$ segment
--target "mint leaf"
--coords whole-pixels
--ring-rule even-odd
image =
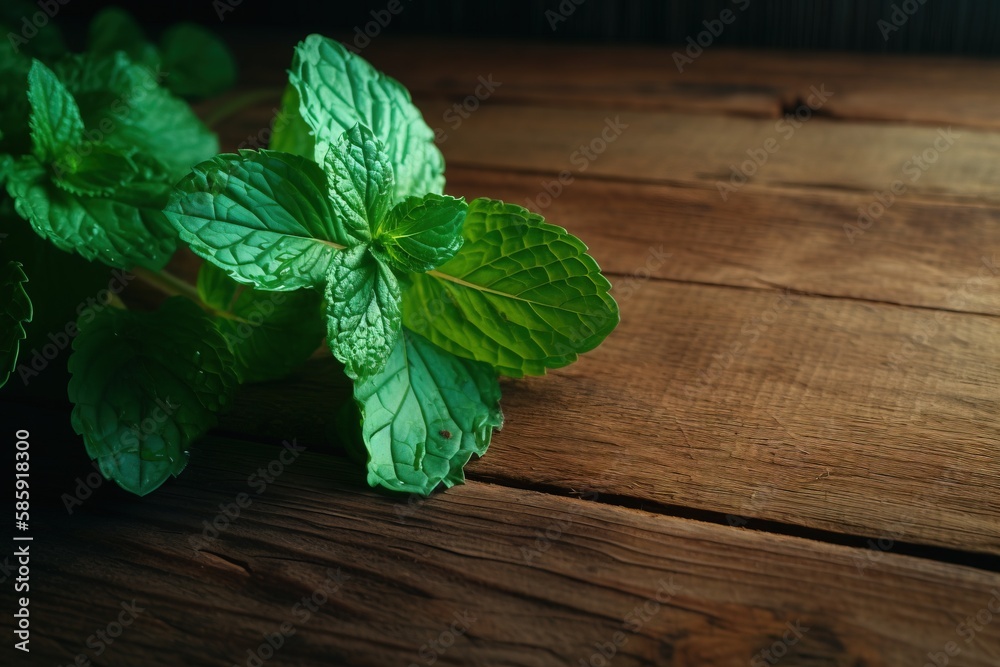
[[[68,50],[56,23],[50,20],[43,23],[37,17],[38,12],[44,8],[37,3],[24,0],[4,0],[0,5],[0,33],[3,43],[18,53],[45,59],[58,58],[65,54]]]
[[[84,127],[79,108],[72,96],[51,70],[39,61],[34,60],[28,75],[28,97],[31,107],[30,126],[36,154],[42,162],[50,162],[70,147],[80,142],[83,134]]]
[[[196,24],[183,23],[167,28],[161,40],[160,51],[162,66],[170,74],[167,83],[170,90],[179,96],[202,98],[221,93],[235,84],[237,76],[235,61],[223,42],[212,32]]]
[[[315,154],[315,143],[310,129],[303,118],[299,109],[300,103],[298,92],[293,85],[288,84],[282,96],[281,109],[275,121],[274,129],[269,148],[273,150],[289,153],[312,160]]]
[[[117,7],[107,7],[96,14],[89,25],[88,48],[89,53],[107,56],[113,56],[116,51],[123,51],[132,62],[154,68],[158,65],[160,60],[157,48],[145,38],[144,31],[129,13]]]
[[[470,202],[464,224],[464,245],[455,257],[434,272],[412,275],[412,285],[404,297],[404,324],[451,353],[489,363],[501,374],[516,377],[544,374],[547,368],[558,368],[573,362],[579,354],[593,349],[612,331],[620,319],[617,305],[608,292],[611,286],[580,240],[519,206],[487,199]]]
[[[400,297],[400,285],[391,270],[371,254],[366,246],[355,246],[334,255],[327,281],[328,344],[335,356],[344,364],[347,374],[353,378],[381,370],[399,336],[401,328]]]
[[[496,375],[488,365],[456,357],[442,350],[420,336],[403,330],[383,371],[355,382],[354,394],[363,416],[362,433],[368,453],[368,483],[396,491],[428,495],[442,482],[447,488],[464,482],[463,468],[473,454],[482,456],[489,445],[493,430],[502,428],[503,418],[499,405],[500,390]]]
[[[26,338],[25,323],[30,323],[33,316],[32,304],[24,287],[28,280],[20,263],[9,261],[0,274],[0,388],[4,385],[15,368],[21,341]]]
[[[165,211],[167,217],[194,252],[228,272],[236,281],[269,290],[289,290],[320,285],[324,282],[336,250],[345,247],[354,240],[335,220],[328,196],[327,178],[319,166],[308,159],[274,151],[244,151],[238,155],[224,154],[196,166],[191,174],[178,183]]]
[[[52,183],[46,169],[33,158],[28,155],[15,163],[7,176],[6,187],[20,216],[29,221],[38,235],[49,240],[61,250],[77,253],[88,260],[97,260],[114,267],[130,268],[136,265],[158,270],[166,264],[176,247],[176,236],[160,209],[166,200],[168,189],[164,183],[134,181],[115,188],[114,192],[101,196],[80,195]],[[114,179],[109,173],[100,177]]]
[[[221,269],[206,261],[199,271],[197,285],[199,297],[216,312],[213,318],[217,328],[228,343],[234,355],[236,368],[242,382],[256,382],[281,378],[302,364],[318,347],[323,339],[324,331],[320,308],[322,300],[319,291],[305,289],[292,292],[264,292],[236,283]]]
[[[112,194],[117,188],[130,184],[140,175],[140,168],[130,156],[115,148],[104,144],[83,144],[74,150],[60,156],[54,165],[52,181],[55,185],[74,194],[91,196]]]
[[[186,102],[174,96],[160,84],[169,80],[169,72],[135,64],[121,51],[108,56],[87,54],[63,58],[54,70],[77,101],[87,130],[84,137],[91,142],[107,143],[126,151],[136,151],[152,157],[164,165],[174,181],[187,174],[192,166],[218,153],[218,142],[214,134],[208,130]]]
[[[442,193],[444,186],[444,161],[441,153],[434,144],[434,134],[412,101],[408,92],[400,83],[376,70],[362,58],[350,52],[339,43],[318,35],[310,35],[296,47],[289,80],[299,92],[301,114],[316,136],[315,158],[318,163],[325,158],[329,145],[335,143],[343,133],[360,123],[371,129],[377,139],[384,145],[395,174],[394,202],[408,195],[421,196],[429,192]]]
[[[158,48],[147,40],[142,29],[128,12],[115,7],[100,11],[90,23],[88,50],[92,54],[112,55],[117,51],[124,51],[133,62],[151,68],[161,67],[170,74],[164,84],[175,94],[185,97],[207,97],[224,91],[236,82],[236,65],[227,48],[213,33],[196,24],[180,23],[167,29]]]
[[[27,96],[27,77],[32,61],[16,52],[8,40],[0,40],[0,98],[3,102],[0,106],[0,129],[3,135],[0,141],[0,153],[7,153],[13,155],[22,155],[33,150],[29,129],[30,107]],[[6,33],[0,24],[0,35]]]
[[[427,193],[424,197],[408,197],[394,207],[376,232],[376,244],[397,269],[412,272],[426,272],[450,260],[463,245],[462,228],[467,208],[464,199]]]
[[[160,486],[170,475],[176,476],[186,466],[190,444],[216,423],[216,413],[227,406],[237,383],[231,351],[208,317],[188,299],[177,297],[167,300],[157,312],[132,312],[109,308],[81,320],[69,364],[72,375],[68,394],[74,406],[71,419],[75,431],[83,437],[89,456],[96,459],[103,474],[134,494],[144,495]]]
[[[325,168],[330,181],[330,196],[337,219],[354,243],[368,243],[371,239],[373,230],[383,219],[390,209],[393,180],[393,172],[382,146],[367,127],[358,124],[343,134],[338,141],[331,146],[324,159]]]

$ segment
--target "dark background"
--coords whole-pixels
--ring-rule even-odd
[[[1000,53],[1000,0],[902,0],[749,0],[750,4],[716,40],[717,44],[730,46],[882,52],[991,55]],[[486,36],[554,40],[680,44],[705,29],[701,22],[718,18],[721,10],[745,5],[747,0],[706,0],[685,2],[666,0],[575,0],[562,0],[562,5],[575,8],[553,31],[546,11],[558,11],[560,0],[514,0],[507,2],[484,2],[468,0],[399,0],[403,9],[384,30],[385,34]],[[69,0],[56,20],[70,34],[103,6],[118,5],[129,10],[148,26],[163,25],[182,20],[194,21],[224,32],[234,27],[293,28],[307,32],[348,33],[372,20],[370,12],[385,10],[390,0],[327,3],[320,0],[178,0],[131,2]],[[877,22],[891,19],[894,7],[916,9],[903,25],[885,38]],[[231,6],[220,21],[217,8]]]

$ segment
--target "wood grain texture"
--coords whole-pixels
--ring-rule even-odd
[[[959,624],[991,603],[1000,575],[883,552],[876,565],[858,569],[870,556],[862,550],[661,516],[597,503],[473,483],[416,506],[364,491],[358,470],[337,459],[306,452],[282,468],[259,494],[254,474],[276,460],[275,448],[216,439],[207,441],[184,475],[145,500],[123,499],[117,490],[105,486],[67,517],[53,488],[33,564],[34,660],[68,665],[79,652],[95,659],[86,639],[119,617],[122,601],[142,610],[96,661],[105,666],[239,665],[286,621],[294,630],[268,665],[430,665],[501,665],[577,665],[617,642],[613,665],[744,665],[787,635],[785,663],[799,667],[916,665],[949,642],[961,643],[963,666],[993,665],[1000,649],[1000,629],[989,624],[967,645],[958,633]],[[203,527],[242,494],[250,500],[216,538],[201,543]],[[294,606],[322,589],[307,619]]]
[[[398,37],[385,32],[360,51],[362,56],[405,84],[418,97],[447,97],[454,103],[474,94],[482,76],[502,83],[490,99],[497,104],[528,104],[561,108],[614,107],[621,109],[714,113],[776,118],[807,98],[812,87],[825,85],[837,93],[823,109],[823,114],[847,120],[943,125],[1000,130],[994,93],[983,83],[1000,79],[1000,62],[984,59],[839,53],[747,51],[711,47],[680,71],[673,55],[684,49],[667,46],[619,46],[592,44],[551,44],[484,39],[466,40]],[[268,33],[264,35],[233,35],[233,44],[247,54],[243,80],[248,85],[283,84],[293,47],[304,35]],[[353,35],[339,35],[340,40],[352,44]]]
[[[775,192],[741,191],[724,203],[714,189],[610,181],[580,177],[565,186],[548,207],[540,208],[538,195],[552,182],[548,177],[484,169],[449,169],[448,192],[470,199],[486,195],[542,210],[548,221],[571,230],[588,244],[604,270],[638,281],[647,276],[682,281],[760,288],[775,287],[808,293],[1000,315],[1000,276],[993,275],[1000,259],[1000,210],[992,207],[944,203],[903,195],[869,225],[858,213],[878,203],[872,195],[837,192]],[[981,268],[993,277],[982,289],[963,290],[964,285],[977,277]]]
[[[593,490],[643,501],[753,517],[849,534],[873,536],[905,526],[906,541],[1000,554],[997,493],[1000,470],[994,453],[1000,421],[1000,353],[992,343],[1000,333],[1000,318],[755,290],[649,280],[619,293],[623,324],[598,350],[545,377],[504,383],[505,429],[495,437],[489,455],[468,467],[471,477],[505,484]],[[341,383],[332,364],[319,361],[276,391],[269,387],[244,387],[236,411],[223,425],[236,433],[278,435],[294,423],[313,442],[335,440],[335,427],[322,388]],[[615,277],[616,290],[628,279]]]
[[[443,94],[458,100],[474,93],[481,76],[504,82],[494,98],[499,103],[524,103],[575,109],[593,107],[723,113],[775,117],[807,99],[813,86],[824,86],[838,92],[823,109],[825,114],[849,120],[871,120],[1000,129],[994,95],[982,82],[1000,79],[1000,64],[992,60],[837,53],[754,51],[708,48],[691,63],[683,63],[680,72],[674,55],[684,48],[660,46],[560,45],[473,40],[455,42],[426,39],[388,39],[376,40],[362,53],[420,95]],[[462,51],[463,58],[455,59],[456,50]]]
[[[539,172],[552,178],[563,172],[620,180],[674,184],[703,183],[721,192],[720,185],[742,190],[811,189],[854,190],[868,194],[885,191],[897,182],[907,193],[958,201],[997,202],[1000,168],[994,158],[1000,149],[1000,133],[977,130],[943,128],[836,121],[815,117],[796,128],[785,121],[606,108],[554,110],[546,107],[485,105],[453,131],[441,147],[450,166],[473,166]],[[439,102],[426,102],[421,106],[429,118]],[[759,157],[754,161],[747,151]]]

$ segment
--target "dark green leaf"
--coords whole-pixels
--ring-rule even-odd
[[[130,185],[140,174],[140,168],[130,156],[117,149],[105,144],[93,144],[85,143],[70,150],[59,157],[53,166],[53,183],[71,193],[90,196],[113,194],[120,187]]]
[[[123,51],[132,62],[154,69],[159,65],[160,59],[157,48],[146,39],[144,32],[129,13],[119,7],[109,7],[102,10],[92,19],[89,27],[88,48],[89,53],[106,56],[113,56],[116,51]]]
[[[15,163],[6,183],[7,191],[14,200],[17,213],[29,222],[38,234],[63,250],[76,252],[86,259],[100,261],[111,266],[127,268],[137,265],[157,270],[165,265],[176,247],[176,236],[160,209],[166,201],[168,186],[164,183],[135,182],[116,188],[112,194],[99,196],[82,196],[55,186],[44,168],[33,158],[27,157]]]
[[[103,474],[133,493],[144,495],[160,486],[171,474],[175,476],[186,466],[190,444],[216,423],[216,413],[227,407],[237,382],[232,353],[208,316],[187,299],[176,297],[165,302],[157,312],[132,312],[109,308],[86,321],[82,319],[69,364],[72,375],[68,395],[74,406],[71,420],[75,431],[83,437],[89,455],[97,461]]]
[[[124,53],[118,52],[108,57],[88,54],[66,58],[59,63],[56,72],[77,101],[86,127],[85,138],[90,141],[110,144],[126,151],[137,151],[152,157],[164,165],[175,180],[188,173],[192,166],[218,153],[218,141],[184,101],[174,96],[161,85],[169,76],[167,72],[132,63]]]
[[[483,456],[490,442],[493,430],[502,428],[503,418],[499,405],[500,390],[496,375],[488,365],[456,357],[438,348],[425,339],[404,329],[384,369],[378,374],[361,379],[355,385],[355,396],[363,415],[362,432],[368,455],[368,483],[396,491],[428,495],[442,482],[447,488],[464,481],[463,468],[473,454]]]
[[[79,109],[72,96],[51,70],[39,61],[35,59],[28,75],[28,96],[31,107],[30,126],[36,155],[44,162],[52,162],[62,153],[82,140],[84,126]]]
[[[162,38],[160,48],[162,66],[169,75],[166,82],[170,90],[179,96],[201,98],[222,93],[234,85],[236,80],[236,63],[223,42],[212,32],[196,24],[182,23],[167,29]]]
[[[8,261],[0,275],[0,388],[4,385],[15,368],[18,356],[20,342],[26,338],[25,323],[31,322],[33,315],[32,304],[24,287],[28,280],[20,263]]]
[[[412,275],[412,285],[404,296],[404,324],[454,354],[489,363],[501,374],[513,377],[544,374],[546,369],[562,367],[574,361],[578,355],[594,348],[614,329],[620,319],[617,305],[609,294],[610,285],[580,240],[519,206],[486,199],[470,202],[464,224],[464,245],[455,257],[435,271]]]
[[[38,28],[36,16],[41,10],[40,6],[36,3],[25,0],[4,0],[0,5],[0,36],[5,44],[18,54],[45,59],[54,59],[66,54],[68,50],[58,26],[51,19]]]
[[[215,311],[214,321],[234,352],[237,370],[243,382],[255,382],[282,378],[303,363],[321,344],[324,332],[321,310],[322,297],[318,291],[306,289],[290,292],[273,292],[259,291],[235,282],[222,270],[207,261],[202,265],[198,277],[197,287],[200,298]]]

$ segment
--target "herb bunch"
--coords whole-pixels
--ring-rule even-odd
[[[172,50],[167,36],[162,47],[97,40],[91,52],[50,63],[0,51],[0,86],[23,93],[21,114],[0,116],[1,174],[14,209],[35,235],[12,252],[34,252],[39,241],[93,263],[131,270],[174,295],[153,312],[129,310],[121,304],[79,315],[69,363],[73,426],[104,474],[135,494],[146,494],[183,470],[191,445],[213,425],[242,383],[281,379],[305,361],[324,340],[354,386],[343,438],[356,440],[371,485],[423,495],[464,481],[464,464],[487,450],[493,431],[502,427],[499,376],[521,377],[564,366],[600,343],[620,320],[606,280],[580,240],[520,206],[489,199],[467,201],[444,194],[444,158],[405,88],[332,40],[313,34],[297,45],[270,149],[218,155],[214,137],[175,94],[200,95],[224,83],[216,72],[201,82],[188,76],[168,90],[157,83],[143,100],[128,99],[124,116],[113,105]],[[42,311],[28,262],[9,260],[0,279],[0,368],[13,373],[35,302]],[[180,242],[205,260],[193,286],[161,271]],[[99,124],[110,117],[117,123],[102,134]]]

